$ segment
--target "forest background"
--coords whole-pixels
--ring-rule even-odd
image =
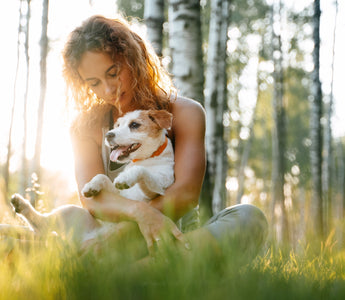
[[[113,17],[119,12],[135,19],[135,28],[152,41],[165,66],[169,69],[181,94],[201,102],[207,111],[207,133],[208,167],[200,203],[204,219],[228,205],[239,203],[251,203],[263,209],[269,221],[271,240],[296,248],[316,236],[322,239],[332,235],[340,248],[343,244],[345,190],[345,151],[344,86],[342,80],[345,67],[344,54],[344,1],[276,1],[272,0],[188,1],[108,1],[65,1],[19,0],[6,2],[6,9],[1,10],[0,17],[3,46],[0,51],[2,101],[0,105],[0,158],[1,178],[0,223],[15,222],[8,204],[9,195],[18,191],[30,197],[40,211],[47,211],[64,203],[78,203],[74,178],[72,151],[68,131],[68,119],[65,106],[65,90],[61,69],[61,51],[68,33],[90,15],[97,14]]]

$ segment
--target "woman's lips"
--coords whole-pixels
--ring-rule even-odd
[[[123,93],[121,93],[119,97],[116,97],[111,100],[113,104],[114,103],[115,103],[122,98],[124,98],[122,97],[126,94],[125,93],[124,91]]]

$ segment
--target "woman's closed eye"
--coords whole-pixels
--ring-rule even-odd
[[[114,65],[107,71],[107,75],[111,77],[115,77],[118,76],[119,72],[119,68],[120,69],[118,65]]]
[[[90,87],[94,87],[98,86],[100,81],[99,80],[95,80],[95,81],[88,82],[88,84]]]
[[[109,72],[108,75],[109,76],[114,78],[114,76],[115,78],[118,74],[117,70],[116,72]]]

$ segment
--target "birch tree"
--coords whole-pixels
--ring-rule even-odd
[[[314,69],[312,73],[311,104],[310,131],[311,146],[310,148],[312,183],[312,201],[315,208],[315,225],[316,232],[320,238],[324,238],[324,218],[322,182],[322,138],[322,128],[321,119],[323,115],[322,94],[320,78],[320,17],[321,13],[320,8],[320,0],[314,0],[313,27],[313,32],[314,48],[313,53]]]
[[[207,119],[206,140],[207,144],[208,174],[211,186],[213,213],[217,213],[226,206],[226,194],[225,183],[227,168],[226,143],[224,139],[224,135],[223,116],[227,102],[227,94],[226,57],[227,59],[226,50],[227,42],[228,38],[227,34],[229,22],[229,1],[216,0],[211,2],[211,11],[209,31],[208,53],[207,60],[207,69],[205,85],[205,104]]]
[[[339,195],[339,203],[338,216],[341,221],[344,217],[345,201],[345,159],[343,147],[343,143],[339,140],[336,145],[337,168],[337,180],[336,184]]]
[[[18,82],[20,71],[20,66],[21,52],[23,47],[27,46],[28,38],[28,29],[27,27],[29,23],[28,16],[30,15],[29,11],[30,1],[22,0],[20,1],[19,12],[18,28],[17,47],[17,61],[13,91],[13,99],[11,111],[10,125],[9,129],[7,149],[7,156],[4,171],[5,190],[4,193],[6,199],[9,186],[10,178],[10,162],[12,154],[12,133],[14,121],[15,113],[15,109],[18,95],[17,94]],[[25,46],[21,42],[23,34],[25,38]],[[25,156],[25,147],[23,150]],[[27,62],[27,68],[28,66],[28,60]]]
[[[204,80],[204,74],[202,50],[201,21],[199,0],[190,0],[186,1],[178,0],[171,0],[168,7],[169,25],[169,43],[171,54],[171,73],[173,74],[175,86],[177,87],[179,95],[191,98],[204,104],[203,88]],[[202,214],[207,218],[212,214],[212,195],[210,192],[207,170],[203,185],[199,202]]]
[[[37,135],[36,139],[34,161],[33,170],[37,175],[38,178],[40,178],[40,172],[41,174],[40,165],[41,152],[42,138],[42,133],[43,129],[42,127],[44,115],[44,108],[46,91],[47,79],[47,66],[48,44],[48,37],[47,33],[48,25],[48,16],[49,0],[43,0],[42,21],[42,27],[40,43],[40,56],[40,93],[38,110],[37,131]]]
[[[178,0],[169,0],[169,44],[171,51],[171,71],[174,77],[174,82],[181,96],[189,97],[198,101],[203,104],[204,100],[203,93],[203,83],[204,83],[201,29],[200,10],[200,5],[199,0],[190,0],[186,1]]]
[[[164,0],[145,0],[144,12],[144,16],[145,22],[147,29],[147,36],[158,56],[162,56],[163,40],[163,34],[164,12]]]
[[[238,187],[236,199],[236,204],[240,204],[241,202],[242,197],[244,193],[245,173],[245,169],[248,163],[248,161],[252,144],[254,137],[254,126],[256,119],[257,112],[259,104],[259,94],[260,90],[258,82],[257,93],[258,95],[257,100],[255,105],[251,122],[249,126],[249,137],[246,142],[243,148],[240,164],[238,170]]]
[[[144,4],[145,0],[115,0],[118,10],[125,13],[125,15],[133,17],[140,19],[143,19],[144,17]]]
[[[24,96],[23,127],[23,134],[21,168],[21,175],[19,187],[19,193],[24,194],[26,189],[28,185],[28,175],[29,171],[28,168],[28,164],[26,156],[27,142],[27,124],[28,122],[27,117],[27,113],[29,85],[30,64],[29,47],[30,18],[31,14],[31,0],[27,0],[27,10],[25,20],[26,20],[25,25],[26,23],[25,30],[25,41],[24,48],[26,67],[26,84],[25,89]]]
[[[333,171],[331,166],[333,158],[332,139],[332,125],[331,120],[333,111],[333,107],[334,75],[334,69],[335,47],[336,36],[338,9],[338,4],[337,0],[335,2],[335,20],[333,32],[332,58],[331,69],[332,69],[331,82],[331,90],[329,98],[329,101],[326,113],[326,123],[324,137],[324,166],[322,176],[323,174],[323,189],[325,205],[325,218],[326,230],[329,231],[330,227],[330,223],[332,219],[332,179]]]
[[[284,101],[284,90],[283,61],[283,57],[281,37],[281,8],[281,1],[276,1],[273,5],[273,53],[274,71],[273,76],[274,80],[273,99],[273,116],[274,124],[272,138],[273,155],[272,174],[272,200],[274,209],[278,204],[280,215],[280,217],[277,221],[277,234],[278,242],[288,242],[288,226],[287,215],[285,207],[284,184],[285,169],[286,133],[286,117]]]

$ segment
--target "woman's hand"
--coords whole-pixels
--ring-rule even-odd
[[[171,219],[167,217],[158,210],[147,204],[148,203],[138,202],[137,208],[134,214],[134,218],[137,223],[140,230],[146,242],[148,250],[151,255],[155,254],[161,247],[170,243],[175,242],[181,243],[185,248],[189,250],[190,246],[188,241],[186,238]]]
[[[158,210],[147,203],[138,201],[130,200],[106,191],[102,191],[99,195],[89,198],[84,198],[84,206],[94,216],[103,220],[112,222],[131,221],[136,222],[140,231],[146,242],[149,253],[152,255],[164,245],[174,242],[182,243],[183,247],[190,249],[189,242],[177,227],[173,221]]]

